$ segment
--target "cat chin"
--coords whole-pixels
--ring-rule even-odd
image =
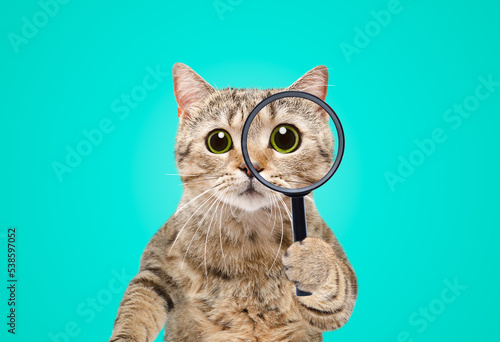
[[[249,212],[254,212],[264,207],[268,204],[263,195],[257,194],[248,195],[244,194],[234,196],[229,200],[230,204],[243,210]]]

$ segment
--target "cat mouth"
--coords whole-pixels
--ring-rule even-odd
[[[259,196],[263,196],[262,194],[255,189],[252,182],[250,182],[250,183],[246,189],[240,193],[238,194],[241,196],[252,196],[250,197]]]

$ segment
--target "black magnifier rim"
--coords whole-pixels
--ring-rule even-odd
[[[243,127],[241,141],[242,153],[245,163],[252,174],[256,178],[267,187],[273,190],[284,194],[290,197],[300,197],[306,195],[323,184],[331,178],[338,168],[343,157],[345,140],[344,139],[344,132],[340,121],[333,109],[325,102],[314,95],[306,92],[298,91],[283,91],[272,95],[263,100],[251,111]],[[297,97],[306,99],[315,103],[327,112],[334,122],[338,136],[338,151],[334,162],[328,173],[315,183],[303,188],[293,189],[282,188],[271,183],[261,176],[254,167],[249,156],[247,146],[247,138],[251,124],[258,113],[266,106],[270,103],[279,99],[290,97]]]

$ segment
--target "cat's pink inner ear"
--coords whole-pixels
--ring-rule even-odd
[[[193,106],[211,93],[213,89],[205,80],[185,64],[177,63],[173,67],[173,77],[174,93],[178,106],[178,116],[181,118],[188,118],[190,110]]]
[[[291,90],[295,90],[310,93],[318,97],[323,100],[327,99],[326,98],[328,87],[328,70],[326,66],[321,65],[312,69],[305,74],[288,88]]]

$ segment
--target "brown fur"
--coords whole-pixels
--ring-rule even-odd
[[[309,238],[299,243],[293,243],[289,199],[270,191],[259,184],[253,184],[259,195],[241,201],[237,190],[251,181],[239,169],[243,161],[239,144],[241,128],[247,115],[256,104],[277,90],[231,89],[215,90],[184,64],[175,64],[174,69],[174,89],[179,107],[180,123],[176,146],[176,160],[185,188],[178,210],[150,241],[143,254],[139,272],[130,283],[121,302],[110,341],[153,341],[166,322],[165,341],[175,342],[256,341],[322,341],[322,332],[339,328],[350,318],[357,295],[356,277],[339,243],[316,209],[311,195],[306,201]],[[260,131],[251,131],[249,154],[270,174],[275,175],[276,184],[291,185],[290,181],[315,182],[330,166],[333,146],[326,119],[317,115],[315,106],[300,100],[279,101],[256,121]],[[302,146],[294,153],[280,155],[265,146],[259,132],[267,132],[282,121],[298,126],[303,137]],[[289,88],[311,92],[324,99],[326,95],[327,71],[326,67],[316,67]],[[231,134],[234,147],[222,156],[208,152],[205,143],[206,135],[215,128],[223,128]],[[314,294],[307,297],[296,297],[295,286]]]

